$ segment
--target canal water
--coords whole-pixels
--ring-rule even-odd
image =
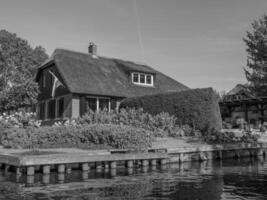
[[[88,173],[83,173],[79,171],[73,171],[68,174],[61,174],[53,173],[49,176],[45,176],[38,174],[34,177],[16,177],[14,173],[0,171],[0,200],[20,199],[59,200],[63,199],[74,200],[78,199],[81,200],[106,200],[110,199],[115,200],[125,199],[168,200],[218,200],[222,199],[227,200],[262,200],[267,199],[267,160],[261,158],[259,159],[248,159],[217,161],[194,162],[179,164],[173,164],[155,169],[147,168],[136,168],[132,170],[121,168],[114,172],[106,171],[96,171],[92,170]]]

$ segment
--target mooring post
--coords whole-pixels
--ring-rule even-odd
[[[115,168],[111,168],[110,173],[111,177],[115,177],[117,174],[117,169]]]
[[[57,167],[58,174],[59,173],[65,173],[65,165],[63,164],[59,164]]]
[[[42,179],[43,184],[45,184],[46,185],[50,183],[50,174],[43,174]]]
[[[133,164],[133,160],[130,160],[126,162],[127,169],[128,168],[133,168],[134,162]]]
[[[161,165],[166,165],[168,162],[168,160],[166,159],[161,159],[160,162]]]
[[[151,166],[156,166],[157,164],[157,160],[153,159],[152,161],[151,159]]]
[[[27,175],[26,180],[26,184],[28,187],[32,187],[34,184],[34,175]]]
[[[117,163],[115,161],[111,161],[113,162],[110,162],[110,168],[112,169],[116,169],[117,167]]]
[[[43,165],[43,171],[42,169],[43,173],[44,174],[50,174],[50,166],[49,165],[45,165],[44,167]]]
[[[81,167],[83,172],[85,171],[89,171],[90,168],[89,167],[88,163],[82,163]]]
[[[109,167],[109,163],[107,161],[106,163],[105,161],[104,166],[105,171],[108,171]]]
[[[149,164],[148,160],[142,160],[142,165],[143,167],[147,167]]]
[[[142,172],[144,173],[148,172],[148,168],[149,169],[147,165],[143,165],[142,168]]]
[[[98,162],[97,164],[96,162],[96,168],[97,172],[101,172],[103,167],[102,162]]]
[[[62,173],[58,173],[58,183],[60,183],[60,184],[64,183],[65,179],[65,173],[64,172]],[[64,165],[64,167],[65,167],[65,166]]]
[[[28,166],[27,169],[27,176],[33,176],[35,173],[35,167],[33,166]]]
[[[132,175],[133,173],[133,168],[127,168],[127,173],[128,175]]]
[[[82,174],[82,180],[84,181],[88,180],[89,177],[87,171],[83,171]]]
[[[72,169],[72,164],[67,164],[66,167],[66,173],[69,174],[71,173]]]
[[[179,161],[180,163],[184,162],[184,155],[185,154],[181,153],[179,155]]]

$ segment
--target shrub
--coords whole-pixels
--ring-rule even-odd
[[[126,125],[145,129],[153,132],[155,136],[164,136],[173,135],[177,131],[176,118],[168,113],[160,113],[156,115],[152,116],[151,114],[146,113],[141,109],[122,109],[118,112],[114,111],[109,112],[106,110],[95,112],[90,111],[83,116],[72,122],[79,125],[98,124],[107,124]],[[63,124],[71,123],[67,121]],[[56,124],[59,125],[61,124]]]
[[[253,133],[249,131],[242,131],[241,135],[237,135],[235,132],[224,130],[226,131],[220,131],[212,130],[208,136],[207,134],[204,138],[207,142],[211,143],[215,143],[219,144],[224,143],[238,143],[242,142],[249,143],[253,143],[258,141],[259,135],[255,134],[251,134]]]
[[[220,130],[222,125],[221,117],[218,102],[218,97],[214,91],[210,87],[205,89],[199,89],[189,90],[178,92],[166,93],[162,94],[150,95],[139,97],[135,97],[126,99],[121,103],[120,108],[125,108],[129,107],[138,109],[139,108],[143,108],[145,112],[155,115],[162,112],[166,112],[176,117],[178,125],[183,125],[187,124],[194,129],[199,129],[203,134],[208,134],[209,131],[213,129]]]
[[[82,147],[86,148],[93,144],[98,144],[110,146],[116,148],[147,148],[151,145],[152,139],[152,134],[150,131],[140,128],[133,127],[124,125],[100,124],[92,124],[94,125],[75,126],[71,125],[67,126],[54,126],[52,127],[46,126],[38,128],[30,127],[24,128],[16,127],[5,129],[2,135],[1,140],[1,144],[15,148],[47,148],[70,147]]]

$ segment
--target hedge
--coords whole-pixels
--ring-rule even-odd
[[[147,148],[151,146],[152,138],[152,134],[150,131],[140,128],[122,125],[102,124],[92,124],[94,125],[72,126],[62,126],[54,127],[46,126],[38,128],[31,127],[27,128],[13,127],[14,128],[5,129],[1,136],[1,145],[8,146],[14,148],[52,148],[73,147],[80,148],[78,147],[86,148],[92,145],[104,145],[109,146],[115,148],[129,148],[136,149]]]
[[[120,103],[120,108],[125,108],[129,107],[138,109],[139,108],[143,108],[145,113],[147,112],[153,115],[163,112],[166,112],[170,114],[176,116],[178,125],[184,125],[186,124],[199,130],[205,135],[208,131],[214,129],[219,131],[222,127],[222,123],[221,116],[219,108],[218,100],[219,100],[217,95],[212,88],[205,88],[203,89],[197,89],[189,90],[178,92],[165,93],[153,95],[148,95],[140,97],[127,98]]]

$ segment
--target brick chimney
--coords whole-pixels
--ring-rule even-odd
[[[97,56],[97,45],[92,42],[90,42],[88,48],[88,53],[93,56]]]

